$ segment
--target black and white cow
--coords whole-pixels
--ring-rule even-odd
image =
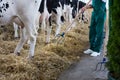
[[[78,0],[60,0],[64,10],[65,15],[65,19],[66,18],[68,22],[71,22],[74,17],[75,19],[75,17],[81,8],[87,4],[83,2]]]
[[[73,9],[71,0],[60,0],[63,7],[63,14],[66,21],[67,22],[71,23],[72,21],[72,11]]]
[[[75,18],[75,16],[79,13],[80,9],[86,5],[86,3],[82,1],[78,1],[77,4],[76,3],[75,1],[73,5],[76,5],[78,6],[74,6],[72,14],[73,18]],[[81,13],[79,14],[81,14],[79,19],[83,22],[86,23],[87,23],[89,19],[87,18],[88,16],[87,17],[88,13],[86,10],[85,12]],[[76,0],[76,1],[77,1],[78,0]]]
[[[40,25],[37,24],[39,24],[39,20],[38,16],[40,15],[38,11],[41,1],[42,0],[0,0],[0,25],[5,25],[11,23],[9,22],[14,22],[23,27],[24,27],[21,32],[21,35],[20,40],[14,52],[14,53],[18,55],[20,54],[20,50],[21,50],[24,44],[29,37],[30,40],[30,44],[29,55],[28,57],[30,58],[34,56],[34,51],[36,42],[37,30],[36,28]],[[24,33],[24,30],[26,30],[26,33]]]
[[[72,13],[72,18],[74,19],[79,12],[81,8],[85,6],[87,4],[85,2],[77,0],[66,0],[68,1],[68,5],[70,5],[72,9],[72,12],[69,12],[69,14]],[[81,15],[81,19],[84,23],[87,19],[85,16],[85,13],[80,13]]]
[[[49,43],[50,41],[50,36],[52,27],[51,22],[52,21],[51,16],[52,15],[54,14],[56,18],[55,22],[56,20],[56,31],[55,36],[59,34],[61,28],[61,24],[62,12],[62,6],[60,2],[60,0],[42,0],[41,5],[39,9],[39,12],[43,15],[40,17],[40,21],[42,21],[42,26],[44,29],[47,28],[47,32],[46,43]]]
[[[59,34],[60,33],[61,25],[61,19],[62,19],[64,20],[62,16],[64,15],[65,12],[66,16],[66,17],[64,16],[65,17],[67,21],[71,23],[74,17],[77,13],[77,11],[78,5],[77,7],[78,3],[78,0],[42,0],[41,5],[39,9],[40,13],[44,13],[43,14],[42,18],[41,16],[42,20],[42,25],[44,29],[47,24],[47,33],[46,42],[49,43],[50,41],[50,35],[52,27],[51,22],[51,15],[53,15],[53,13],[56,17],[56,25],[57,23],[56,27],[56,31],[55,36]],[[79,4],[79,9],[82,8],[83,4],[79,3],[80,5]]]
[[[51,15],[55,14],[56,16],[56,22],[57,26],[56,27],[56,31],[55,36],[59,34],[60,33],[61,25],[61,19],[64,20],[65,17],[66,21],[70,22],[71,23],[73,19],[73,17],[74,19],[76,15],[81,8],[85,5],[87,4],[81,1],[75,0],[43,0],[41,3],[41,5],[39,9],[40,13],[41,13],[45,12],[44,13],[42,17],[43,21],[43,25],[47,25],[48,26],[47,29],[47,37],[46,41],[47,43],[50,42],[50,35],[52,26],[51,23]],[[63,17],[64,15],[64,18]],[[46,20],[48,21],[45,21]]]
[[[76,0],[72,0],[72,6],[73,8],[72,15],[74,19],[77,13],[78,13],[80,9],[86,5],[86,3],[81,1]]]

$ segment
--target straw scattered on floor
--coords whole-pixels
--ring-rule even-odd
[[[41,36],[44,34],[39,34],[37,38],[37,41],[35,51],[35,55],[33,59],[29,61],[26,58],[28,54],[29,50],[28,52],[29,47],[28,44],[25,44],[21,52],[21,56],[17,56],[14,54],[13,53],[16,46],[19,40],[14,40],[13,35],[13,27],[9,25],[10,31],[7,27],[7,30],[9,30],[4,33],[8,35],[3,35],[3,30],[0,30],[0,80],[56,80],[57,78],[63,70],[67,69],[74,61],[80,60],[80,58],[82,54],[82,52],[88,44],[88,25],[90,24],[85,24],[82,28],[81,25],[83,24],[77,23],[76,27],[72,28],[65,36],[65,39],[62,44],[58,44],[51,42],[51,43],[46,45],[43,36]],[[53,37],[54,37],[52,32],[51,41]],[[64,29],[66,28],[64,27],[61,28]],[[65,31],[63,30],[60,32]],[[62,25],[65,26],[67,25]]]

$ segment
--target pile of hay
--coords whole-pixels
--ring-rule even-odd
[[[26,58],[28,54],[26,53],[30,52],[27,50],[29,49],[28,44],[25,44],[21,52],[21,56],[17,56],[13,54],[15,48],[18,42],[18,40],[13,40],[13,32],[11,32],[11,30],[7,32],[7,38],[6,36],[5,40],[1,39],[0,46],[0,65],[1,63],[0,70],[0,80],[57,80],[58,77],[62,71],[66,69],[75,61],[80,60],[81,55],[82,52],[88,44],[88,25],[90,24],[87,24],[82,27],[80,26],[83,24],[77,23],[77,26],[73,28],[65,35],[65,39],[62,44],[57,44],[53,42],[52,42],[49,44],[45,45],[45,42],[43,38],[42,34],[39,34],[38,39],[37,37],[37,42],[36,46],[34,59],[33,59],[30,61],[29,62]],[[52,34],[51,38],[55,37]],[[0,37],[2,34],[1,32]],[[65,27],[62,28],[65,29]]]

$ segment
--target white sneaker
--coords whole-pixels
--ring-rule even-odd
[[[93,53],[93,50],[89,49],[88,49],[84,51],[84,54],[89,54]]]
[[[94,57],[95,57],[100,55],[100,51],[98,54],[98,52],[94,52],[90,55]]]

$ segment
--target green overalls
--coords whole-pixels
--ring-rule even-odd
[[[106,3],[101,0],[92,0],[93,12],[92,11],[91,21],[89,34],[90,48],[92,50],[96,52],[100,52],[101,47],[103,42],[103,36],[104,24],[106,16],[106,6],[105,8]]]

